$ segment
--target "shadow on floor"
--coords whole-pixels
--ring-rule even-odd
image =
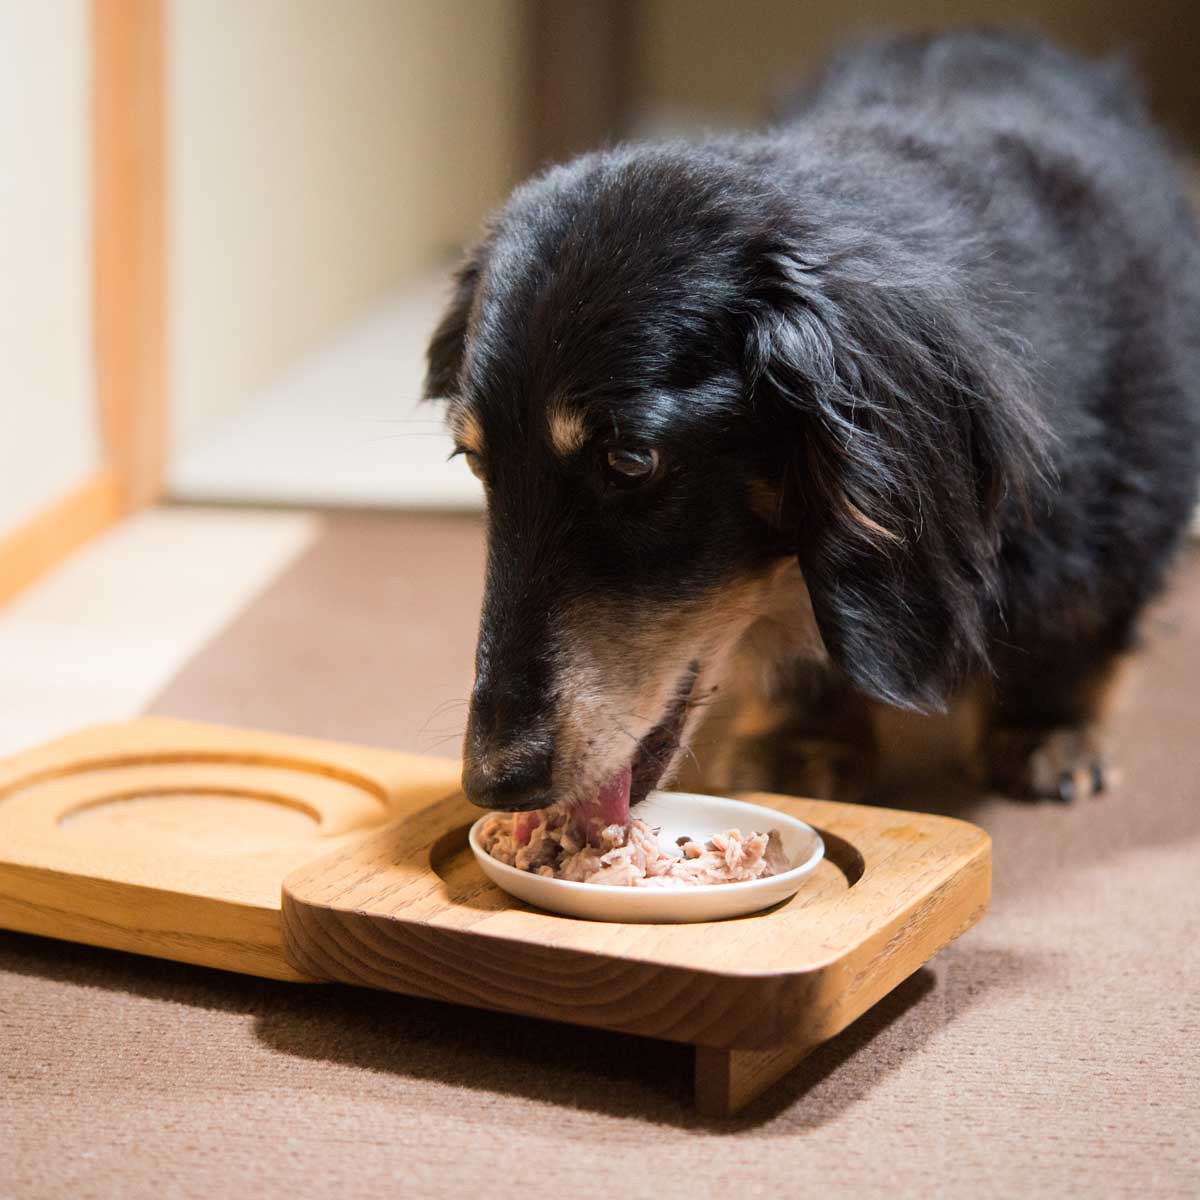
[[[256,1037],[274,1052],[302,1060],[390,1073],[400,1078],[520,1098],[703,1133],[731,1133],[770,1124],[786,1112],[786,1133],[820,1127],[863,1099],[962,1009],[939,994],[941,968],[923,967],[843,1033],[819,1049],[743,1113],[726,1121],[700,1117],[691,1106],[692,1050],[686,1046],[335,985],[292,985],[17,934],[0,933],[0,971],[193,1007],[221,1015],[254,1016]],[[1019,976],[1028,983],[1024,969],[996,972],[994,961],[977,978]],[[988,987],[973,985],[955,992],[973,998]],[[952,963],[957,947],[943,957]]]

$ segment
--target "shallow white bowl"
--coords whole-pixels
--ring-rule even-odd
[[[772,906],[792,896],[824,857],[824,843],[815,829],[794,817],[766,807],[725,798],[689,793],[653,792],[634,809],[634,815],[661,831],[660,838],[668,848],[684,835],[703,843],[714,834],[735,828],[745,833],[778,830],[790,869],[784,873],[747,882],[674,888],[630,887],[563,881],[520,870],[497,861],[481,847],[479,836],[486,815],[472,824],[468,842],[482,870],[497,886],[517,898],[544,909],[574,917],[614,922],[667,923],[709,921],[750,914]]]

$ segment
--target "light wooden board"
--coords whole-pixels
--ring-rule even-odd
[[[746,797],[800,816],[822,830],[828,857],[794,898],[765,913],[735,920],[691,925],[630,925],[572,920],[528,908],[490,885],[466,849],[466,830],[477,813],[458,792],[458,762],[275,735],[155,719],[93,729],[0,763],[0,927],[294,981],[335,981],[695,1044],[697,1104],[709,1114],[732,1113],[758,1095],[814,1046],[834,1036],[984,914],[990,894],[990,841],[980,829],[949,818],[777,796]]]
[[[282,736],[155,719],[91,729],[0,763],[0,927],[293,981],[304,978],[285,958],[280,933],[280,883],[289,871],[457,788],[459,768],[454,762]]]
[[[793,1065],[812,1047],[834,1036],[984,914],[990,895],[990,841],[984,832],[964,822],[937,816],[758,794],[744,797],[797,815],[823,831],[829,857],[793,899],[765,913],[737,920],[689,925],[629,925],[579,921],[538,911],[511,899],[485,880],[465,847],[466,829],[477,813],[462,797],[449,797],[358,843],[300,868],[285,881],[283,914],[288,955],[305,974],[437,999],[696,1044],[698,1105],[710,1113],[735,1112]]]

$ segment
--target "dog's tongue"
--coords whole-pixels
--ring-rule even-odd
[[[627,766],[611,777],[603,784],[595,796],[579,805],[576,815],[578,821],[585,831],[589,841],[594,841],[600,831],[609,826],[616,825],[627,828],[630,822],[631,768]]]
[[[576,807],[573,815],[589,842],[595,842],[602,830],[612,825],[618,825],[627,830],[630,824],[631,769],[627,766],[613,775],[599,790],[594,797],[582,802]],[[515,814],[513,831],[519,845],[528,844],[533,831],[544,817],[544,809]]]

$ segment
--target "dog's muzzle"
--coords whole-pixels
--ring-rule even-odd
[[[546,807],[554,801],[552,786],[555,747],[553,734],[527,721],[518,732],[503,721],[504,705],[489,688],[477,684],[473,697],[464,751],[463,788],[468,798],[479,807],[516,812]],[[630,805],[639,801],[656,786],[670,766],[679,747],[699,672],[699,663],[691,663],[682,676],[660,721],[635,744],[628,758],[601,783],[594,796],[584,797],[579,803],[588,823],[611,824],[628,822]]]

